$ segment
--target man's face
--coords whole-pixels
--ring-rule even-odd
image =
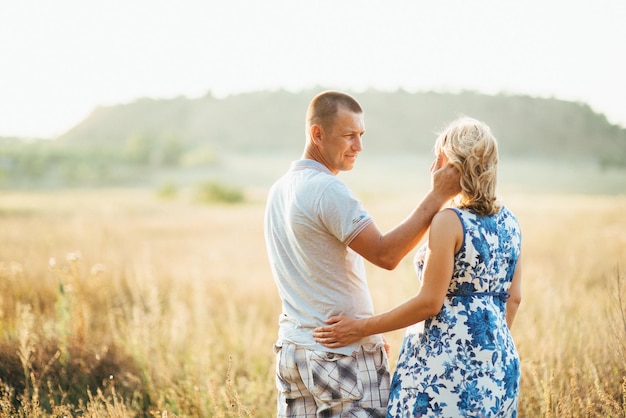
[[[327,166],[333,174],[338,174],[339,171],[346,171],[352,169],[356,160],[357,156],[363,149],[362,142],[362,138],[365,132],[363,113],[356,113],[340,107],[333,125],[329,130],[323,130],[322,140],[320,149],[322,153]]]

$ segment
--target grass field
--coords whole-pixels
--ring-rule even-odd
[[[152,190],[2,191],[0,208],[0,416],[40,416],[269,417],[275,415],[274,360],[272,351],[280,305],[267,263],[262,233],[265,188],[261,183],[247,189],[247,203],[199,205],[183,190],[172,199],[160,200]],[[557,193],[527,186],[505,188],[504,201],[517,215],[523,227],[523,301],[512,331],[522,360],[521,417],[626,417],[626,194]],[[427,182],[410,189],[407,178],[387,188],[379,176],[346,176],[384,231],[401,221],[426,190]],[[368,277],[377,311],[385,310],[419,290],[409,257],[392,273],[368,266]],[[392,346],[391,362],[394,366],[402,338],[402,330],[386,335]]]

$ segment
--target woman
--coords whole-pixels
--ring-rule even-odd
[[[330,317],[326,326],[315,329],[314,336],[317,341],[331,348],[346,345],[368,335],[381,333],[408,327],[392,382],[387,417],[463,416],[516,417],[520,379],[519,357],[509,330],[521,301],[521,230],[514,215],[498,202],[495,194],[498,158],[497,143],[488,126],[474,119],[463,117],[452,123],[436,140],[434,168],[449,162],[460,170],[462,192],[455,198],[453,207],[442,210],[433,218],[427,244],[418,250],[415,259],[417,273],[422,285],[417,295],[387,312],[359,320],[344,316]]]

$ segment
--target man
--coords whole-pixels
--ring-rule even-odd
[[[367,286],[363,259],[385,269],[394,269],[406,254],[417,245],[427,230],[432,218],[450,198],[459,192],[459,173],[449,165],[439,168],[436,162],[431,167],[433,186],[424,199],[403,222],[383,235],[361,203],[337,176],[340,171],[351,170],[363,146],[362,142],[365,131],[363,111],[357,100],[344,93],[326,90],[311,100],[306,117],[306,145],[301,159],[292,163],[290,170],[273,184],[268,196],[265,218],[265,238],[270,265],[282,302],[278,338],[275,348],[277,355],[278,417],[354,416],[385,417],[389,390],[389,368],[382,337],[376,334],[346,347],[330,349],[315,341],[312,335],[313,329],[324,324],[327,318],[336,315],[348,315],[359,318],[373,315],[372,299]]]

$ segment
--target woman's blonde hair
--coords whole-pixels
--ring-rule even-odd
[[[475,119],[463,116],[450,124],[438,137],[435,144],[435,155],[445,154],[450,164],[457,168],[461,174],[460,184],[462,189],[455,201],[456,205],[461,208],[470,208],[480,215],[489,215],[497,213],[501,206],[497,199],[496,192],[498,153],[497,141],[486,124]]]

